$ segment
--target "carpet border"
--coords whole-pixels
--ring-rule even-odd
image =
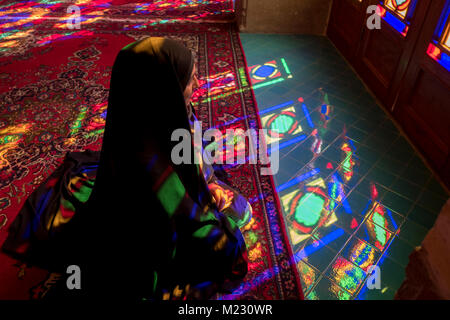
[[[269,175],[269,179],[274,192],[275,205],[280,215],[280,221],[282,228],[282,232],[284,240],[287,244],[287,248],[290,262],[292,267],[295,268],[295,277],[297,284],[300,289],[300,299],[304,301],[304,296],[299,273],[295,262],[293,253],[288,236],[287,235],[287,231],[284,219],[282,212],[280,200],[277,192],[273,178],[273,175]],[[237,27],[233,26],[237,29],[237,37],[241,50],[243,54],[243,59],[245,63],[245,72],[247,79],[251,80],[248,70],[248,65],[244,49],[241,42],[240,33]],[[251,94],[257,114],[257,119],[259,127],[262,128],[261,119],[260,120],[259,110],[253,88],[251,84],[249,86]]]

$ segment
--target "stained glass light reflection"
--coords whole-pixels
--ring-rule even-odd
[[[399,16],[403,20],[405,19],[409,8],[412,1],[410,0],[384,0],[384,5],[393,12]]]

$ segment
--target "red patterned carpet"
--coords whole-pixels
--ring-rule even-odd
[[[1,37],[0,45],[0,245],[5,241],[7,229],[17,214],[26,198],[60,163],[67,151],[100,150],[107,105],[110,71],[117,52],[128,43],[149,36],[165,36],[181,40],[196,53],[199,75],[203,84],[209,83],[209,90],[199,90],[196,102],[197,113],[205,128],[222,125],[232,121],[234,128],[257,129],[261,127],[257,109],[247,72],[247,68],[238,33],[231,24],[219,23],[191,23],[161,24],[133,22],[134,16],[130,15],[126,21],[105,18],[82,24],[82,29],[69,32],[63,29],[55,32],[55,22],[50,19],[43,19],[29,29],[11,25],[0,25],[3,33],[18,30],[14,36]],[[242,286],[231,295],[216,298],[225,299],[303,299],[301,287],[286,235],[277,197],[271,176],[261,176],[259,166],[243,164],[228,169],[233,186],[251,200],[254,211],[254,218],[244,233],[249,252],[250,270]],[[45,291],[45,282],[49,275],[46,271],[22,264],[1,253],[0,260],[0,299],[26,299],[39,296]],[[123,132],[129,139],[133,139],[133,132]]]

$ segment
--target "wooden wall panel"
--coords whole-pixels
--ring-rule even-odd
[[[349,61],[353,61],[361,38],[363,25],[365,25],[365,9],[359,1],[355,0],[340,0],[336,1],[333,1],[328,28],[327,29],[327,35],[341,52]]]
[[[450,118],[445,101],[450,101],[450,94],[449,88],[444,85],[427,71],[421,70],[411,93],[406,101],[396,113],[407,134],[412,138],[418,148],[424,152],[428,157],[430,164],[437,169],[441,169],[444,165],[449,155],[449,128]]]
[[[384,31],[383,30],[374,30],[367,34],[365,45],[361,51],[361,60],[359,68],[369,86],[380,95],[386,95],[388,91],[402,56],[404,47],[404,43],[400,37],[392,32],[388,31]]]
[[[426,69],[422,69],[419,73],[406,106],[410,107],[440,138],[440,140],[446,143],[450,142],[450,88],[428,71]]]

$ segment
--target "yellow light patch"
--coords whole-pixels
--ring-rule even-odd
[[[271,113],[261,118],[261,123],[263,127],[263,128],[268,129],[267,124],[270,118],[277,114],[278,114],[284,111],[289,111],[294,113],[295,115],[296,111],[293,105],[289,107],[285,108],[277,112]],[[271,137],[266,134],[265,137],[267,145],[268,145],[274,142],[282,140],[284,138],[277,138]],[[294,132],[291,133],[291,135],[295,135],[300,133],[303,131],[301,125],[299,124],[297,128]]]
[[[320,178],[316,179],[306,184],[306,186],[310,187],[315,186],[320,187],[324,189],[326,189],[326,186],[324,181],[323,178]]]

